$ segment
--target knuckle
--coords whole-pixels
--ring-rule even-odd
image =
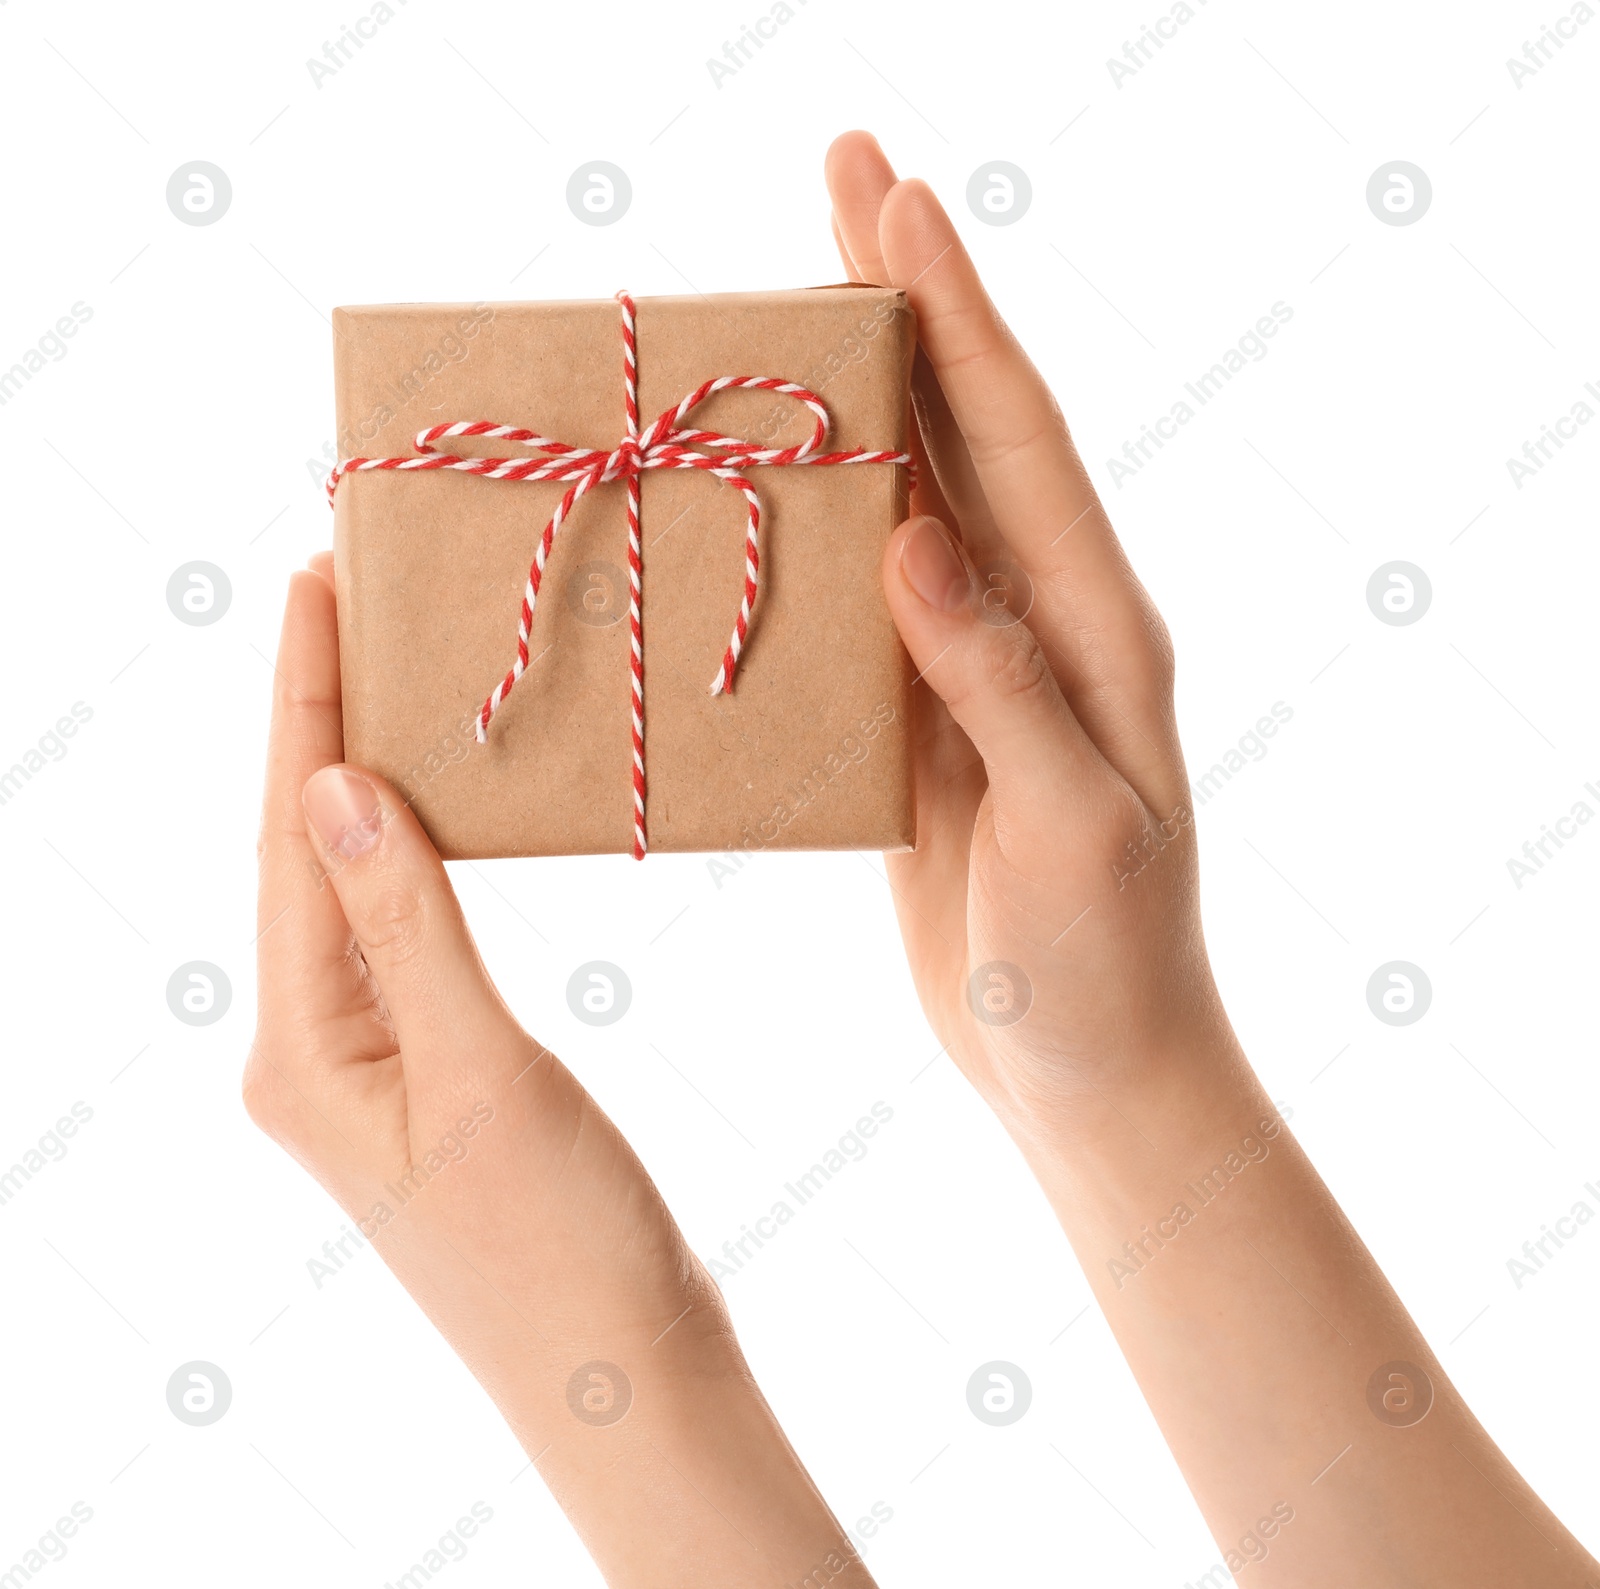
[[[424,902],[417,890],[398,881],[383,881],[366,900],[360,912],[357,934],[364,948],[375,951],[392,962],[408,960],[417,953],[426,932]]]
[[[256,1127],[274,1140],[283,1141],[290,1135],[292,1124],[291,1100],[281,1074],[258,1045],[253,1045],[244,1070],[241,1085],[241,1093],[246,1114]]]
[[[1045,653],[1035,637],[1024,625],[1018,624],[1006,629],[987,663],[987,690],[994,697],[1004,701],[1030,701],[1044,698],[1054,692],[1055,682]]]
[[[1146,643],[1144,650],[1147,681],[1152,691],[1164,698],[1172,694],[1175,686],[1176,668],[1175,652],[1170,630],[1161,615],[1151,605],[1145,614]]]
[[[1065,426],[1058,409],[1053,412],[1047,410],[1037,423],[1015,432],[980,437],[968,443],[974,464],[986,469],[1000,466],[1017,457],[1025,458],[1043,448],[1059,446],[1065,435]]]
[[[242,1100],[247,1116],[256,1127],[264,1132],[268,1131],[269,1106],[259,1082],[247,1067],[241,1086]]]
[[[1101,836],[1108,856],[1114,893],[1126,893],[1149,874],[1162,876],[1168,885],[1187,879],[1195,854],[1194,813],[1186,798],[1167,808],[1148,809],[1130,789],[1103,814]],[[1156,895],[1167,898],[1167,889],[1157,886]]]
[[[1132,611],[1107,634],[1105,664],[1111,669],[1120,688],[1141,702],[1157,704],[1170,700],[1174,690],[1176,669],[1174,648],[1170,630],[1148,593],[1135,584]]]

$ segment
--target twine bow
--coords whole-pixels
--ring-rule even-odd
[[[437,425],[417,434],[414,457],[344,459],[331,471],[326,487],[331,505],[340,481],[347,474],[372,470],[423,471],[450,470],[498,480],[568,482],[568,488],[542,532],[529,572],[520,609],[515,660],[478,710],[476,739],[485,743],[489,723],[528,666],[531,627],[546,564],[556,535],[579,500],[593,487],[622,479],[627,485],[635,859],[642,859],[647,849],[645,796],[641,592],[640,478],[646,469],[701,469],[743,493],[747,506],[744,585],[732,633],[708,693],[731,692],[758,593],[760,501],[743,471],[751,467],[861,463],[911,464],[910,454],[862,449],[821,453],[830,415],[817,395],[798,384],[767,377],[721,377],[705,382],[639,431],[634,301],[619,291],[627,433],[611,452],[581,448],[520,428],[481,420]],[[684,426],[688,414],[714,393],[729,389],[762,390],[797,399],[811,411],[816,423],[808,441],[785,448],[757,448],[742,439]],[[437,452],[436,441],[462,436],[511,441],[543,456],[525,459],[465,457]]]

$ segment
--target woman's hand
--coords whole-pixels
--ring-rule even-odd
[[[994,310],[950,221],[926,183],[898,180],[874,139],[852,132],[834,143],[826,163],[838,244],[852,278],[905,287],[917,316],[920,347],[915,393],[921,443],[914,517],[891,538],[882,569],[889,606],[918,671],[917,850],[888,858],[903,934],[926,1014],[957,1063],[1016,1133],[1042,1109],[1072,1099],[1101,1115],[1124,1083],[1201,1033],[1228,1042],[1200,935],[1192,812],[1173,711],[1173,657],[1165,628],[1119,546],[1049,390]]]
[[[249,1113],[330,1190],[482,1383],[552,1487],[612,1585],[748,1585],[758,1571],[796,1582],[833,1556],[839,1589],[870,1589],[870,1580],[751,1382],[715,1285],[689,1250],[648,1175],[614,1127],[562,1064],[523,1031],[495,991],[476,952],[442,863],[409,809],[382,779],[343,765],[337,630],[329,556],[292,578],[277,671],[260,860],[258,1028],[243,1082]]]
[[[431,1294],[446,1326],[461,1306],[481,1312],[482,1294],[501,1294],[538,1338],[552,1286],[540,1280],[540,1244],[580,1228],[595,1251],[627,1255],[626,1269],[600,1265],[583,1283],[602,1286],[653,1335],[691,1299],[699,1312],[716,1312],[716,1301],[641,1165],[565,1067],[524,1032],[496,993],[479,959],[443,865],[407,805],[378,777],[339,765],[342,747],[338,654],[329,556],[291,581],[279,661],[260,859],[258,1026],[243,1084],[251,1116],[323,1182],[408,1282]],[[495,1377],[495,1363],[472,1364]]]

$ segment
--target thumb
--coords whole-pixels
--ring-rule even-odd
[[[403,1054],[417,1048],[480,1053],[479,1043],[516,1027],[479,959],[442,861],[406,802],[384,780],[354,767],[334,764],[320,769],[303,785],[302,800],[307,826],[351,930],[380,989]]]
[[[1036,636],[1020,620],[997,625],[985,618],[978,578],[962,547],[939,520],[922,515],[906,521],[891,537],[884,555],[883,580],[891,613],[920,676],[941,699],[982,756],[999,815],[1015,821],[1038,817],[1056,820],[1065,791],[1104,770],[1106,765],[1067,704]]]

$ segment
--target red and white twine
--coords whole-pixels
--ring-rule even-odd
[[[644,757],[640,480],[643,470],[664,468],[704,470],[740,491],[747,502],[744,585],[738,613],[710,693],[731,692],[738,663],[748,636],[758,590],[760,501],[744,470],[756,466],[825,465],[860,463],[911,465],[908,453],[861,449],[820,453],[830,423],[827,410],[817,395],[798,384],[767,377],[720,377],[703,383],[640,432],[637,396],[637,357],[634,301],[619,291],[627,433],[611,452],[576,447],[522,428],[485,421],[457,422],[425,429],[416,437],[416,457],[344,459],[330,474],[326,487],[331,502],[344,475],[373,470],[421,471],[448,470],[499,480],[569,482],[569,487],[542,531],[527,578],[519,616],[516,658],[478,711],[476,738],[485,743],[489,723],[529,664],[531,626],[547,562],[556,535],[578,501],[594,486],[624,479],[627,485],[628,557],[635,859],[642,859],[647,849]],[[755,389],[798,399],[815,417],[814,431],[804,443],[784,448],[755,448],[744,440],[682,425],[692,410],[714,393],[727,389]],[[545,456],[529,459],[480,458],[438,453],[435,442],[461,436],[511,441]]]

